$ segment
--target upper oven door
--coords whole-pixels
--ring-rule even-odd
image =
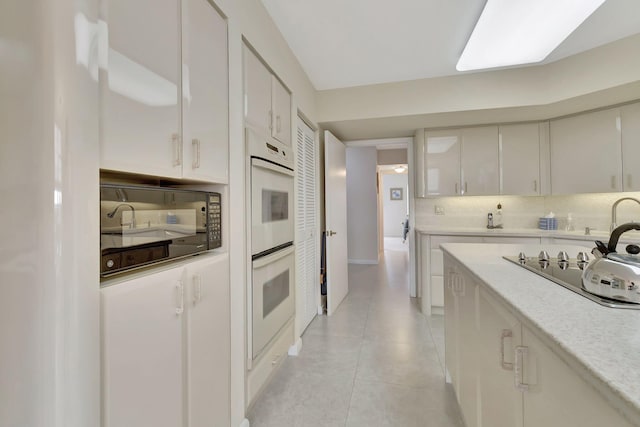
[[[293,205],[294,179],[294,172],[287,168],[256,158],[251,158],[251,205],[252,212],[251,216],[252,228],[251,241],[252,255],[256,255],[294,240]]]

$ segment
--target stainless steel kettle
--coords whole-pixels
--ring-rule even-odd
[[[596,258],[590,262],[583,271],[582,280],[584,289],[593,294],[616,300],[640,304],[640,249],[639,245],[627,245],[626,250],[627,254],[617,254],[616,249],[621,233],[632,230],[640,230],[640,223],[627,223],[616,228],[612,231],[607,247],[600,241],[596,241],[596,247],[592,252]]]

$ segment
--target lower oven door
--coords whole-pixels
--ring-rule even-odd
[[[294,296],[293,291],[294,283],[295,247],[291,245],[274,253],[253,260],[252,273],[252,355],[254,360],[294,314]]]
[[[284,167],[253,157],[251,171],[251,220],[252,224],[251,245],[251,254],[255,255],[294,240],[293,206],[294,178],[294,172]]]

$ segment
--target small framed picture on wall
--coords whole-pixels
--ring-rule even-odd
[[[401,188],[390,188],[390,200],[403,200],[403,189]]]

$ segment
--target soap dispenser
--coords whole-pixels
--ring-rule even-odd
[[[494,215],[494,219],[493,223],[495,228],[502,228],[503,224],[502,211],[502,207],[501,203],[498,203],[497,208],[496,214]]]

